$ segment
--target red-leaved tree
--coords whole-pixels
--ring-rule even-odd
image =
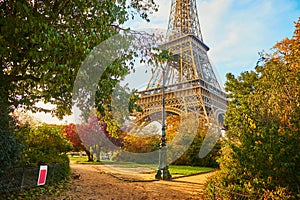
[[[91,150],[93,154],[95,154],[97,162],[98,161],[100,161],[100,155],[101,151],[112,151],[117,149],[118,144],[122,143],[120,138],[113,138],[108,132],[106,123],[102,122],[103,123],[99,122],[99,119],[95,116],[91,116],[88,121],[87,123],[83,124],[77,126],[78,134],[84,146],[85,146],[87,150]]]
[[[75,151],[85,151],[88,157],[88,161],[93,161],[93,157],[89,150],[87,149],[86,148],[80,138],[75,124],[71,123],[71,124],[64,126],[64,131],[67,138],[72,144]]]

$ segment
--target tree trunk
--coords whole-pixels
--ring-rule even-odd
[[[85,150],[85,152],[88,157],[88,162],[92,162],[93,161],[93,157],[91,153],[89,152],[91,151]]]
[[[101,146],[97,145],[96,146],[96,153],[95,151],[96,155],[96,161],[99,162],[100,162],[100,156],[101,150]]]

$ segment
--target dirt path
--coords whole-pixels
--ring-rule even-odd
[[[204,182],[209,174],[205,174],[192,177],[181,178],[170,181],[157,181],[137,182],[133,182],[121,180],[109,174],[113,169],[108,168],[105,166],[86,165],[72,164],[71,167],[72,171],[75,175],[70,184],[69,190],[60,196],[59,199],[84,200],[156,200],[154,199],[161,200],[176,199],[180,200],[195,199],[203,199],[202,192]],[[124,177],[129,181],[133,176],[131,177]]]

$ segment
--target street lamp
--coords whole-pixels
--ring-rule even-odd
[[[165,101],[165,85],[166,79],[165,75],[166,75],[167,62],[164,68],[162,65],[161,67],[163,71],[163,75],[162,94],[162,130],[161,143],[161,147],[159,151],[159,164],[157,172],[155,176],[155,178],[161,180],[159,179],[166,180],[171,180],[172,178],[172,177],[168,169],[167,160],[166,138],[166,122]]]

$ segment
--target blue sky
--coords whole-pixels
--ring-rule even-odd
[[[211,48],[208,54],[212,63],[216,69],[223,83],[225,82],[225,77],[226,73],[232,73],[237,75],[244,71],[248,71],[254,69],[256,63],[259,57],[257,52],[265,51],[270,52],[275,43],[287,37],[291,37],[294,30],[294,21],[297,21],[300,16],[300,0],[197,0],[198,13],[202,33],[205,43]],[[150,18],[150,23],[143,22],[138,19],[127,24],[133,29],[150,28],[156,28],[167,29],[171,0],[156,0],[155,2],[160,6],[158,12],[153,14]]]
[[[221,80],[224,85],[226,73],[232,73],[238,75],[244,71],[253,70],[258,59],[258,52],[264,51],[269,52],[276,42],[280,41],[285,38],[293,36],[294,26],[294,21],[297,21],[300,16],[300,0],[197,0],[198,12],[202,34],[204,41],[210,48],[208,55]],[[167,29],[171,0],[154,0],[160,7],[158,12],[153,14],[150,18],[150,24],[138,19],[125,24],[133,29],[155,28]],[[65,121],[72,121],[72,116],[65,118],[62,122],[57,119],[43,113],[39,113],[34,115],[40,120],[50,123],[61,123]],[[133,86],[137,88],[145,86],[149,75],[144,77],[137,73],[129,77],[130,81],[136,81],[138,82]],[[144,71],[140,69],[140,74]]]

